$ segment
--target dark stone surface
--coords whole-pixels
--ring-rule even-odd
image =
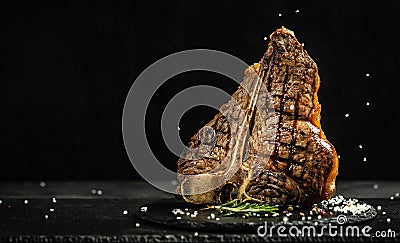
[[[388,193],[386,198],[369,198],[363,200],[377,208],[379,204],[382,208],[376,218],[370,221],[362,223],[360,227],[368,225],[373,229],[369,232],[392,230],[396,232],[398,238],[388,237],[384,238],[344,237],[280,237],[276,235],[261,237],[257,236],[257,228],[255,227],[253,232],[240,233],[238,229],[231,232],[222,232],[194,228],[185,230],[153,224],[142,221],[135,216],[135,211],[142,205],[163,198],[171,198],[172,196],[159,192],[146,184],[140,183],[106,182],[76,182],[54,183],[48,182],[46,188],[40,188],[38,183],[14,184],[14,189],[11,196],[9,193],[13,187],[11,183],[0,185],[0,233],[0,241],[15,242],[59,242],[63,241],[92,242],[130,242],[134,241],[147,242],[213,242],[217,241],[238,242],[262,242],[291,242],[295,241],[306,242],[334,241],[341,242],[378,242],[399,240],[400,226],[400,198],[389,199],[393,192]],[[90,189],[102,189],[103,195],[92,195]],[[390,187],[400,189],[400,182]],[[37,188],[34,190],[24,190],[20,188]],[[353,197],[358,198],[355,187]],[[53,203],[52,197],[56,197],[56,203]],[[391,218],[391,223],[386,222],[387,218]],[[127,215],[122,214],[124,210],[128,211]],[[29,200],[26,205],[23,200]],[[48,220],[44,216],[48,214]],[[54,208],[54,212],[49,211]],[[381,212],[386,212],[385,216]],[[137,222],[140,226],[136,227]]]
[[[343,215],[339,213],[331,216],[328,214],[320,219],[315,215],[308,219],[302,220],[299,214],[302,211],[307,217],[312,208],[308,207],[299,209],[295,208],[290,216],[290,220],[284,223],[283,218],[286,214],[282,213],[274,217],[263,217],[261,213],[259,218],[255,216],[243,218],[239,216],[233,217],[223,217],[214,209],[209,209],[205,210],[206,205],[195,205],[187,203],[177,199],[164,199],[140,206],[136,213],[139,218],[147,222],[157,224],[163,227],[172,227],[182,229],[197,229],[200,231],[209,231],[230,233],[233,232],[254,233],[259,226],[264,226],[266,222],[269,227],[273,226],[277,227],[283,224],[285,227],[296,226],[300,227],[312,225],[318,228],[329,225],[340,225],[337,221],[337,216],[345,216],[343,226],[353,224],[359,224],[371,220],[377,216],[377,210],[373,207],[364,214],[356,215]],[[175,214],[171,212],[175,209],[179,209],[185,214]],[[194,218],[193,214],[197,210],[197,214]],[[210,218],[213,213],[215,218]],[[281,208],[280,211],[286,210]]]

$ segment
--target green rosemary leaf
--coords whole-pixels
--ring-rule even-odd
[[[257,213],[261,213],[276,214],[279,209],[279,207],[275,205],[269,205],[265,203],[259,202],[254,202],[250,200],[243,200],[241,201],[237,199],[234,199],[234,200],[215,206],[208,207],[208,209],[215,209],[224,216],[244,215],[247,216],[253,215]]]

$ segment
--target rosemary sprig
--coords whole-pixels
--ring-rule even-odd
[[[224,216],[228,216],[237,215],[235,214],[250,216],[261,213],[276,214],[278,213],[279,207],[277,206],[272,206],[265,203],[260,202],[256,202],[246,199],[241,201],[237,199],[222,204],[220,205],[207,207],[210,209],[215,209]]]

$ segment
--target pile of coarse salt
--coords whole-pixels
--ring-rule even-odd
[[[338,195],[328,200],[324,200],[320,203],[326,208],[328,208],[329,211],[333,210],[334,212],[346,214],[358,215],[363,213],[371,209],[371,205],[369,205],[363,202],[359,202],[358,199],[353,199],[351,198],[347,199],[342,196],[343,195]]]

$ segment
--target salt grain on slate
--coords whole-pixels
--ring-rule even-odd
[[[281,17],[283,15],[279,13],[278,16],[279,17]]]
[[[57,203],[56,198],[53,197],[52,200],[53,203],[56,203],[56,201]]]
[[[135,226],[138,227],[140,226],[140,223],[136,223]]]
[[[97,190],[95,189],[91,189],[91,194],[95,195],[97,192]]]
[[[28,204],[28,200],[24,200],[24,204]]]
[[[363,161],[366,162],[367,158],[365,157],[364,156]]]
[[[362,145],[359,145],[359,148],[362,149]]]
[[[374,184],[373,187],[373,189],[378,189],[379,188],[378,184]]]
[[[296,13],[299,13],[300,11],[298,9],[294,12]]]
[[[269,37],[264,37],[265,42],[268,38]]]
[[[290,219],[286,216],[284,216],[283,219],[283,223],[287,223],[289,220]]]
[[[126,211],[125,209],[123,212],[123,215],[127,215],[128,213],[127,209]]]
[[[349,115],[347,112],[345,115],[346,118],[350,116]]]
[[[52,208],[49,209],[50,212],[54,212],[54,209]]]
[[[366,73],[365,76],[368,77],[371,75],[368,73]]]
[[[366,102],[366,106],[369,106],[371,104],[368,102]]]
[[[396,193],[395,196],[398,197],[400,196],[400,193]]]
[[[387,218],[387,222],[390,223],[391,221],[391,219],[389,218]]]
[[[103,194],[102,190],[97,190],[97,195],[102,195]]]
[[[4,201],[0,200],[0,204],[2,204],[2,202]]]
[[[50,217],[47,215],[44,216],[46,220],[47,219]]]
[[[40,187],[45,187],[46,186],[46,182],[43,181],[39,183]]]
[[[194,236],[197,237],[199,235],[198,232],[194,232]]]

